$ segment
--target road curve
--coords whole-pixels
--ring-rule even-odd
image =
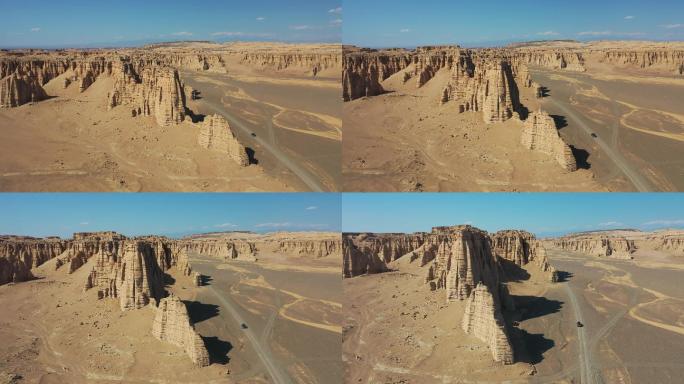
[[[579,354],[579,358],[581,375],[580,384],[593,384],[594,382],[591,368],[590,357],[588,356],[589,352],[587,345],[585,331],[585,327],[577,327],[578,334]],[[575,315],[576,321],[581,321],[582,317],[580,308],[575,295],[568,283],[565,283],[565,288],[571,302]]]
[[[293,384],[289,377],[289,376],[282,372],[276,363],[275,363],[268,347],[264,347],[259,340],[254,334],[250,328],[242,329],[242,330],[265,367],[273,383],[278,384]],[[208,290],[212,292],[228,311],[232,317],[237,323],[239,327],[244,323],[246,323],[234,307],[231,302],[222,295],[214,290],[213,286],[207,286]]]
[[[285,153],[275,146],[258,136],[253,136],[250,138],[260,145],[301,180],[312,192],[324,192],[327,190],[317,177],[299,165]],[[208,107],[216,113],[220,114],[227,119],[231,127],[236,127],[242,131],[246,137],[251,136],[253,130],[244,125],[241,121],[237,119],[229,113],[220,105],[206,99],[202,99],[202,104]],[[269,121],[270,134],[273,135],[272,121]]]

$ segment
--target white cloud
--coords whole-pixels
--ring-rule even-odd
[[[329,10],[328,13],[337,14],[341,14],[342,12],[342,7],[338,7]]]
[[[292,226],[292,223],[287,222],[283,222],[281,223],[262,223],[254,225],[254,227],[258,228],[262,228],[266,227],[271,228],[277,228],[288,227]]]
[[[677,220],[655,220],[643,223],[644,226],[663,226],[680,225],[684,225],[684,220],[679,219]]]
[[[330,24],[335,25],[341,25],[343,21],[341,21],[343,20],[338,18],[338,19],[331,20],[330,23]]]
[[[177,32],[171,34],[174,36],[192,36],[193,34],[193,33],[185,31],[180,31],[182,32]]]
[[[611,31],[582,31],[584,32],[579,32],[578,35],[583,36],[604,36],[611,35],[614,33]]]
[[[627,20],[631,20],[635,19],[635,16],[631,16],[632,15],[628,16],[625,16],[624,19]]]
[[[31,28],[30,31],[33,32],[37,32],[41,31],[41,28],[37,27],[33,27],[35,28]]]
[[[308,30],[313,29],[313,27],[308,25],[294,25],[289,27],[291,28],[289,29],[296,30]]]
[[[402,33],[407,33],[411,31],[410,29],[406,28],[402,29],[399,31]]]
[[[663,28],[670,29],[675,29],[684,27],[684,24],[665,24],[667,25],[662,25]]]
[[[219,228],[229,228],[238,227],[238,225],[231,223],[224,223],[220,224],[214,225],[214,227]]]
[[[315,210],[319,208],[316,206],[308,206],[310,207],[306,207],[305,210]]]
[[[624,225],[623,223],[615,221],[611,221],[607,222],[599,223],[598,226],[603,227],[617,226],[621,226]]]
[[[554,36],[559,35],[559,33],[554,31],[543,31],[545,32],[541,32],[537,33],[537,35],[546,36]]]
[[[265,19],[265,17],[257,17],[256,20],[259,21],[264,21]]]
[[[236,31],[221,31],[219,32],[214,32],[209,35],[214,36],[237,37],[272,37],[273,35],[274,34],[266,33],[248,33]]]
[[[81,222],[78,224],[83,225],[89,225],[89,222],[87,222],[83,221],[85,222]]]

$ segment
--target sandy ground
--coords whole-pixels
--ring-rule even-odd
[[[543,99],[544,108],[551,114],[564,116],[564,125],[559,132],[569,144],[585,150],[585,161],[600,183],[615,191],[680,191],[684,189],[684,161],[680,155],[684,150],[684,114],[679,97],[684,91],[684,80],[637,74],[632,70],[618,69],[587,60],[587,73],[555,72],[539,69],[531,70],[533,79],[549,89],[549,96]]]
[[[346,279],[342,282],[345,296],[343,359],[345,364],[345,383],[386,383],[549,382],[548,377],[572,364],[574,323],[561,311],[562,303],[556,299],[555,290],[533,266],[524,270],[513,266],[515,278],[507,283],[518,310],[505,313],[516,355],[516,364],[505,366],[493,362],[488,347],[478,339],[463,332],[460,325],[465,304],[460,302],[446,303],[444,290],[431,291],[423,282],[423,270],[399,264],[391,266],[398,271]],[[538,372],[535,376],[528,376],[533,364]],[[553,382],[565,382],[563,378]]]
[[[579,319],[586,326],[577,329],[578,337],[584,341],[583,345],[573,351],[579,363],[559,372],[556,378],[573,378],[588,383],[676,383],[684,373],[684,365],[679,358],[684,350],[684,289],[681,284],[681,279],[684,263],[681,259],[660,255],[636,253],[634,260],[627,261],[593,257],[557,250],[550,250],[549,255],[551,261],[563,274],[565,281],[559,284],[565,315]]]
[[[298,190],[327,191],[339,191],[341,181],[340,168],[342,129],[341,108],[339,98],[341,91],[339,81],[302,79],[257,73],[237,63],[229,63],[229,74],[183,72],[183,77],[187,84],[202,92],[201,99],[191,102],[191,108],[201,114],[219,113],[228,120],[241,142],[255,150],[255,156],[260,165],[270,174],[295,184]]]
[[[294,190],[294,186],[266,174],[261,166],[255,165],[241,168],[219,153],[203,149],[198,143],[199,126],[188,122],[165,128],[159,127],[151,117],[132,118],[126,108],[115,108],[110,111],[105,107],[106,94],[111,88],[111,79],[102,77],[84,92],[79,94],[76,83],[64,90],[59,87],[61,78],[57,77],[45,86],[47,92],[55,97],[35,104],[0,110],[0,132],[4,138],[0,144],[0,190],[11,191],[282,191]]]
[[[439,96],[450,75],[448,70],[443,69],[422,88],[416,89],[414,80],[402,84],[403,71],[385,80],[382,86],[389,92],[383,95],[355,100],[343,104],[345,135],[343,143],[342,169],[345,191],[589,191],[606,190],[593,179],[591,171],[583,169],[570,173],[563,170],[550,157],[524,149],[519,142],[523,126],[521,122],[512,120],[487,126],[478,112],[458,114],[455,103],[439,104]],[[530,110],[535,110],[539,105],[529,89],[522,89],[521,102]]]
[[[147,383],[151,382],[168,383],[332,383],[341,380],[341,294],[339,268],[333,274],[329,269],[333,261],[321,259],[306,271],[292,271],[279,267],[282,263],[225,262],[218,259],[193,259],[194,268],[206,275],[204,287],[194,287],[188,278],[173,272],[167,277],[167,288],[186,302],[190,315],[210,352],[211,366],[195,369],[190,360],[180,348],[157,340],[150,334],[154,312],[152,307],[123,312],[115,299],[98,300],[94,291],[83,292],[83,283],[91,267],[91,260],[73,274],[67,274],[64,267],[55,271],[54,259],[34,270],[39,279],[23,283],[0,286],[0,378],[17,377],[28,383]],[[265,348],[274,368],[280,372],[279,380],[271,380],[261,357]],[[283,260],[282,256],[273,255],[264,259]],[[247,336],[248,332],[256,339],[256,348]],[[240,329],[240,323],[248,324],[248,329]]]

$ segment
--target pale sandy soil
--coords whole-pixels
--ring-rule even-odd
[[[0,132],[3,137],[0,147],[0,190],[9,191],[265,191],[292,190],[293,186],[266,174],[261,166],[253,165],[242,169],[220,153],[203,149],[198,143],[199,126],[188,122],[165,128],[159,127],[151,117],[132,118],[127,108],[117,108],[107,111],[105,100],[107,92],[111,89],[111,79],[102,77],[83,93],[79,93],[76,83],[61,91],[58,77],[45,86],[47,93],[59,96],[35,104],[0,110]]]
[[[516,364],[505,366],[493,362],[490,350],[482,341],[461,331],[461,323],[464,307],[462,302],[446,303],[444,290],[431,291],[424,283],[424,270],[400,259],[390,267],[397,271],[342,280],[345,297],[343,359],[345,366],[345,383],[436,383],[483,382],[550,382],[548,377],[574,363],[572,355],[574,324],[565,320],[561,312],[562,304],[555,300],[552,287],[534,265],[518,271],[519,279],[508,283],[518,311],[505,314],[516,355]],[[527,376],[533,363],[538,373],[534,376]],[[561,377],[553,382],[570,382]],[[519,321],[517,326],[512,326],[512,321]]]
[[[333,272],[328,268],[334,261],[322,260],[305,270],[280,269],[277,265],[307,261],[301,258],[289,258],[283,255],[271,255],[275,268],[263,258],[258,263],[232,261],[203,257],[191,258],[192,268],[206,276],[203,287],[194,287],[190,279],[171,270],[166,288],[182,299],[188,307],[190,316],[209,351],[212,364],[204,368],[194,368],[189,358],[180,348],[157,340],[151,335],[154,312],[152,307],[122,312],[116,299],[98,300],[95,291],[83,291],[83,283],[92,266],[92,259],[70,276],[63,268],[56,270],[53,259],[33,271],[39,279],[23,283],[0,286],[0,306],[3,310],[0,319],[0,377],[21,376],[22,382],[51,383],[104,383],[119,382],[134,383],[151,382],[174,383],[272,383],[259,355],[246,335],[250,331],[258,342],[261,354],[264,347],[288,382],[307,383],[341,383],[341,281],[338,268]],[[243,322],[249,326],[247,330],[240,328]]]
[[[458,113],[456,104],[439,105],[439,96],[449,77],[449,70],[442,70],[421,89],[416,89],[414,80],[402,85],[403,71],[385,80],[383,87],[389,92],[383,95],[355,100],[343,104],[345,135],[343,143],[342,169],[345,191],[599,191],[606,190],[594,180],[591,171],[582,169],[571,173],[564,171],[551,157],[522,148],[520,141],[523,124],[515,120],[489,125],[485,125],[479,112]],[[521,101],[530,111],[539,108],[529,89],[522,89]]]
[[[638,252],[633,260],[628,261],[594,257],[552,249],[549,253],[550,262],[565,273],[566,282],[559,284],[562,301],[566,302],[563,311],[570,320],[576,317],[585,325],[579,332],[586,332],[586,345],[578,352],[586,357],[586,367],[582,368],[582,364],[573,366],[573,370],[561,370],[557,377],[585,377],[588,383],[676,383],[684,373],[684,366],[679,358],[684,351],[684,292],[680,282],[684,265],[681,258],[647,252]],[[574,300],[577,308],[569,304]],[[572,353],[578,355],[576,348]]]

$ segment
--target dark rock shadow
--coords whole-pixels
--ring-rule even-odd
[[[245,149],[249,159],[249,164],[259,164],[258,158],[257,160],[255,156],[255,152],[252,148],[246,147]]]
[[[211,337],[201,336],[207,350],[209,354],[210,359],[210,363],[227,364],[230,360],[229,353],[233,348],[232,344],[229,342],[221,340],[218,337],[214,336]]]
[[[525,106],[521,104],[517,111],[519,115],[521,120],[525,120],[528,118],[529,114],[529,109]]]
[[[201,322],[214,317],[218,316],[219,312],[219,306],[212,304],[207,304],[195,301],[184,300],[191,322],[194,324]]]
[[[591,165],[588,160],[590,156],[589,152],[583,149],[579,149],[572,145],[569,145],[575,158],[578,169],[590,169]]]
[[[190,116],[193,123],[198,123],[203,122],[206,116],[205,114],[200,114],[190,113],[189,116]]]
[[[522,348],[517,348],[515,351],[515,357],[516,361],[523,362],[530,364],[538,364],[544,359],[543,354],[555,346],[555,342],[551,339],[545,338],[543,334],[532,334],[522,329],[515,328],[512,333],[514,338],[518,340],[523,346]]]
[[[548,97],[551,95],[549,88],[542,86],[541,89],[541,98]]]
[[[535,318],[546,316],[546,315],[559,312],[563,306],[563,302],[556,300],[550,300],[544,297],[534,296],[523,296],[511,295],[516,307],[519,321],[523,321]]]
[[[549,115],[553,118],[557,129],[559,130],[568,126],[567,120],[565,116],[557,115]]]
[[[557,272],[558,280],[557,282],[566,282],[570,280],[573,276],[574,275],[570,272],[564,271],[559,271]]]
[[[503,270],[505,282],[520,281],[525,281],[530,279],[530,274],[524,269],[516,264],[512,261],[503,258],[499,258],[500,265]]]
[[[166,286],[170,286],[176,283],[176,279],[169,274],[168,273],[164,273],[163,276],[164,285]]]
[[[213,279],[209,276],[205,275],[202,275],[200,276],[201,286],[205,286],[210,285],[210,283]]]

